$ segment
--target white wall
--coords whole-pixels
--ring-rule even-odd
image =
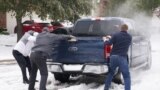
[[[6,22],[6,26],[9,33],[13,33],[14,32],[14,28],[16,24],[16,20],[14,16],[11,16],[11,13],[7,13],[6,20],[7,18]]]

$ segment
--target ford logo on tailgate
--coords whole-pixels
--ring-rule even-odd
[[[78,47],[70,47],[69,46],[68,51],[73,52],[74,52],[78,50]]]

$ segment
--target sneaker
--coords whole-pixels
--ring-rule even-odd
[[[23,80],[24,85],[25,84],[29,84],[29,80]]]

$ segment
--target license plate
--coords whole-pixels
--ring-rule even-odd
[[[64,71],[81,71],[83,66],[84,65],[63,65]]]

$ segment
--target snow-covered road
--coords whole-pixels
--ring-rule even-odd
[[[152,65],[151,69],[145,72],[141,73],[140,77],[142,78],[139,78],[139,82],[132,86],[132,89],[135,90],[160,90],[160,77],[159,79],[160,75],[160,34],[155,34],[157,35],[153,35],[151,38],[152,50]]]

